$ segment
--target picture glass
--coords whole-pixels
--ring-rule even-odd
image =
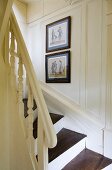
[[[49,28],[49,34],[48,32],[49,38],[48,36],[49,42],[49,47],[52,48],[59,45],[63,46],[61,45],[66,45],[68,41],[68,39],[66,38],[68,38],[66,34],[67,30],[67,22],[63,22],[65,23],[61,23],[57,25],[53,26]]]
[[[46,26],[46,52],[54,51],[63,49],[71,47],[70,46],[70,17],[66,17],[68,18],[65,18],[50,24]]]
[[[66,78],[66,70],[67,64],[66,57],[64,54],[63,56],[59,56],[51,58],[48,59],[48,75],[49,79],[56,78]]]
[[[68,52],[55,53],[55,54],[46,55],[46,82],[50,82],[48,83],[53,82],[55,83],[60,82],[70,82],[70,51],[66,51]]]

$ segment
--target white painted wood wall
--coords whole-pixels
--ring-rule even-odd
[[[112,2],[111,0],[107,0],[107,9],[106,13],[107,21],[107,77],[106,82],[107,80],[106,93],[106,127],[104,135],[104,146],[105,144],[104,152],[106,156],[110,156],[112,159],[112,153],[110,148],[112,148]]]
[[[78,1],[72,5],[69,5],[69,2],[65,3],[65,1],[61,0],[59,5],[58,0],[49,1],[51,0],[47,0],[45,1],[41,1],[35,2],[29,5],[27,9],[28,36],[28,45],[34,67],[37,74],[41,81],[45,81],[45,29],[46,25],[60,19],[70,15],[72,18],[72,24],[71,55],[71,80],[72,80],[70,84],[49,84],[49,86],[57,90],[77,104],[85,111],[87,116],[94,120],[94,121],[100,125],[98,140],[99,140],[99,146],[102,147],[102,153],[104,152],[106,156],[112,157],[112,152],[110,151],[112,136],[112,94],[111,90],[112,84],[112,78],[111,74],[112,70],[112,55],[111,45],[112,33],[112,0],[86,0]],[[85,124],[84,120],[81,120],[80,123]]]
[[[30,51],[33,63],[36,71],[41,81],[45,81],[45,53],[46,55],[45,48],[45,29],[46,25],[52,22],[70,15],[72,18],[72,24],[71,52],[71,84],[50,84],[50,86],[56,89],[73,100],[73,101],[86,110],[87,115],[92,117],[94,120],[102,125],[103,129],[105,125],[105,107],[106,77],[106,67],[105,63],[106,59],[104,42],[103,39],[105,39],[103,32],[105,28],[104,27],[104,17],[103,13],[104,11],[104,7],[105,0],[85,0],[75,4],[71,6],[67,6],[63,1],[63,8],[51,13],[50,14],[46,12],[46,16],[42,14],[40,20],[38,17],[38,12],[33,19],[30,17],[28,21],[33,23],[29,23],[28,33],[29,37],[29,41]],[[34,15],[33,10],[30,5],[29,9],[28,16],[32,16]],[[52,5],[48,8],[51,10],[54,9],[53,3],[49,5]],[[47,7],[42,10],[45,12]]]

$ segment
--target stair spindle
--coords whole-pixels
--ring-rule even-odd
[[[11,75],[12,79],[12,83],[13,87],[16,81],[14,80],[16,80],[15,73],[15,54],[14,56],[15,48],[15,38],[14,33],[12,29],[13,28],[9,28],[11,29],[11,38],[10,51],[10,59],[11,69],[11,73],[12,77]]]
[[[18,112],[20,117],[21,123],[25,137],[27,137],[26,128],[25,129],[24,115],[24,111],[23,96],[23,65],[22,61],[21,54],[19,51],[19,47],[18,49],[18,53],[19,61],[18,66],[19,64],[18,69],[18,91],[17,95],[18,105]]]
[[[34,152],[34,146],[33,131],[33,108],[32,110],[33,106],[33,96],[30,85],[28,83],[28,141],[29,151],[32,155]]]
[[[21,103],[23,99],[23,67],[21,55],[19,57],[19,61],[18,74],[18,103]]]
[[[10,26],[8,22],[6,33],[5,36],[5,40],[4,38],[5,42],[5,48],[4,46],[5,50],[5,62],[8,68],[9,66],[9,34],[10,30],[9,32]]]
[[[40,114],[41,114],[39,110],[38,111],[38,145],[37,143],[38,147],[38,168],[44,170],[48,170],[48,147],[45,145],[44,144],[46,143],[46,139],[45,132],[43,127],[42,120]]]

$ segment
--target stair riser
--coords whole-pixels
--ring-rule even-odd
[[[63,128],[64,120],[64,118],[60,119],[57,123],[54,124],[54,129],[55,127],[56,134]]]
[[[86,138],[83,139],[72,147],[58,157],[50,163],[49,164],[49,170],[54,170],[52,169],[59,170],[60,170],[67,164],[76,156],[82,151],[85,147]]]

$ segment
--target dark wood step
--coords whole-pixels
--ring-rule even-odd
[[[86,137],[86,135],[75,132],[68,129],[63,128],[57,135],[57,143],[56,147],[52,148],[53,149],[48,149],[49,157],[49,162],[53,161],[53,160],[66,151],[71,147],[77,143],[85,137]]]
[[[56,114],[52,113],[50,113],[50,116],[53,123],[54,124],[60,120],[62,117],[63,119],[63,115]],[[25,119],[28,115],[28,98],[24,98],[23,100],[24,106],[24,113]],[[37,137],[37,125],[38,119],[37,117],[33,123],[33,135],[36,140]],[[35,100],[33,100],[33,108],[31,109],[35,110],[37,107]]]
[[[103,156],[104,155],[99,154],[88,149],[84,149],[80,154],[75,157],[72,161],[65,166],[62,170],[100,170],[106,167],[107,166],[112,163],[112,160],[108,158]]]
[[[64,117],[65,116],[57,114],[51,113],[50,112],[50,116],[53,123],[54,124],[60,120],[60,119]],[[36,118],[33,124],[33,135],[36,140],[37,137],[37,126],[38,118]]]

